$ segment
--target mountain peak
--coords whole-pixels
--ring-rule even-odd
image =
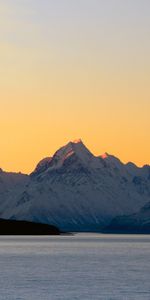
[[[109,158],[107,157],[109,156],[108,153],[104,152],[106,153],[103,153],[100,157],[103,159]]]
[[[57,162],[59,162],[58,166],[59,165],[62,165],[65,160],[69,157],[73,155],[76,155],[81,161],[86,162],[87,162],[88,159],[94,155],[86,148],[86,147],[83,143],[81,139],[77,139],[72,142],[67,143],[66,145],[62,147],[54,154],[53,158],[56,158],[57,156]]]
[[[82,140],[80,139],[76,139],[71,143],[77,144],[82,143],[83,144]]]
[[[94,157],[93,155],[86,147],[83,143],[81,139],[76,139],[76,140],[68,142],[68,143],[59,149],[55,152],[52,158],[50,157],[46,158],[41,161],[40,161],[35,170],[31,175],[36,175],[44,172],[61,168],[66,160],[70,158],[71,156],[75,155],[78,160],[83,163],[87,165],[88,165],[89,161]]]

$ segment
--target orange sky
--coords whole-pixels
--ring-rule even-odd
[[[39,160],[46,156],[50,156],[61,146],[70,141],[80,137],[86,145],[94,154],[99,155],[106,151],[119,157],[123,162],[132,161],[140,166],[146,163],[150,164],[150,112],[150,41],[149,36],[150,20],[149,16],[150,10],[150,1],[129,0],[125,1],[113,0],[104,1],[90,0],[70,1],[66,0],[48,1],[22,0],[21,4],[16,0],[2,0],[0,4],[0,104],[1,111],[0,124],[0,167],[5,170],[31,172]]]

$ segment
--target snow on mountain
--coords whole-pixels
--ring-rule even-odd
[[[32,176],[37,175],[35,174],[39,174],[46,170],[48,168],[49,164],[52,159],[51,157],[47,157],[43,159],[37,164],[37,165],[35,169],[32,174]]]
[[[36,176],[42,173],[44,168],[44,171],[49,172],[53,170],[57,170],[64,166],[67,160],[71,157],[76,157],[77,160],[84,165],[88,166],[87,165],[92,163],[93,164],[94,157],[91,152],[87,149],[80,139],[78,140],[73,141],[75,142],[70,142],[66,145],[62,147],[57,151],[56,152],[52,158],[46,158],[40,162],[37,166],[35,170],[31,175],[34,176]]]
[[[10,173],[2,171],[2,169],[0,169],[0,218],[4,212],[7,213],[7,211],[12,209],[15,207],[17,199],[24,189],[26,189],[26,187],[29,181],[29,176],[19,173]]]
[[[52,224],[57,226],[63,230],[81,230],[85,231],[92,230],[99,230],[110,222],[115,216],[129,214],[137,212],[149,199],[150,195],[150,166],[142,168],[135,167],[128,164],[124,165],[119,159],[106,153],[106,154],[98,157],[94,156],[86,147],[81,140],[77,140],[62,147],[55,153],[53,157],[46,158],[39,163],[34,171],[30,176],[28,186],[22,189],[22,193],[18,194],[9,209],[3,211],[3,218],[23,219],[24,220],[35,221]]]

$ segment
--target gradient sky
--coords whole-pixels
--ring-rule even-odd
[[[0,167],[5,170],[31,172],[39,160],[46,156],[50,156],[61,146],[70,141],[80,137],[94,154],[99,155],[106,151],[119,157],[123,162],[132,161],[140,166],[146,163],[150,164],[150,0],[144,0],[32,0],[0,0],[0,7],[0,136]]]

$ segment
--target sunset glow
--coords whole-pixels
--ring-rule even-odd
[[[19,171],[30,173],[42,158],[52,156],[56,150],[75,138],[80,137],[91,152],[98,156],[105,151],[118,157],[124,162],[132,161],[139,166],[150,163],[150,140],[149,136],[150,122],[150,31],[150,1],[129,0],[125,1],[115,0],[102,1],[98,0],[79,0],[75,1],[61,0],[54,1],[50,0],[24,0],[20,1],[2,0],[0,4],[0,64],[1,68],[0,77],[0,107],[1,111],[0,124],[0,168],[10,171]]]
[[[81,142],[81,139],[77,139],[72,142],[77,144]]]
[[[103,159],[105,159],[109,156],[105,153],[101,155],[102,160]]]

